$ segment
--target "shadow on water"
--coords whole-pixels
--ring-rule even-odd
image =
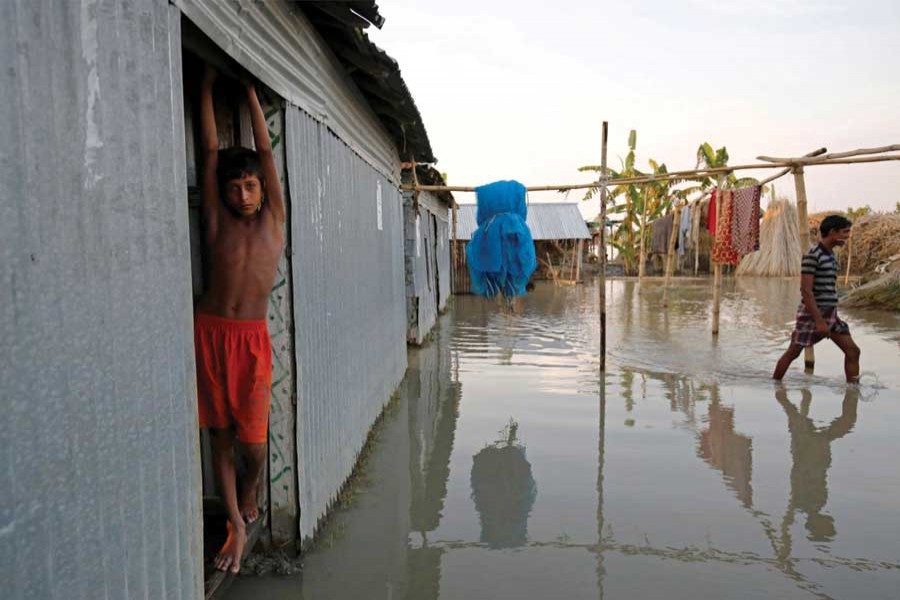
[[[457,297],[454,313],[441,319],[435,342],[410,352],[410,365],[398,402],[373,452],[367,479],[355,505],[336,514],[327,530],[330,539],[307,556],[302,576],[241,578],[229,593],[231,598],[499,598],[742,597],[753,594],[778,598],[887,597],[900,588],[900,528],[895,512],[900,498],[900,478],[887,476],[900,420],[897,316],[854,312],[846,316],[863,351],[863,370],[870,383],[857,387],[840,384],[841,362],[834,349],[818,347],[817,375],[809,377],[794,367],[783,385],[772,384],[769,371],[786,343],[795,306],[794,281],[730,281],[723,304],[722,336],[713,344],[708,333],[708,284],[690,284],[671,291],[669,311],[660,310],[661,287],[618,281],[609,283],[611,364],[606,376],[597,376],[596,286],[560,289],[541,285],[512,313],[478,298]]]

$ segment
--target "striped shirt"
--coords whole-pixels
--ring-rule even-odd
[[[820,243],[803,257],[801,271],[803,275],[813,275],[813,292],[816,303],[820,311],[835,308],[838,303],[838,297],[836,289],[837,265],[834,254]]]

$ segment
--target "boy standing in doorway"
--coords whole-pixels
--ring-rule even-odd
[[[218,73],[207,64],[201,88],[201,142],[203,157],[202,206],[206,255],[210,262],[207,288],[196,307],[195,338],[200,426],[210,429],[216,477],[224,497],[228,516],[228,538],[215,559],[216,569],[238,573],[246,539],[246,524],[258,519],[257,492],[266,452],[272,366],[271,345],[266,323],[269,298],[283,246],[284,203],[265,118],[252,83],[245,84],[256,150],[233,148],[219,152],[213,102],[213,86]],[[239,481],[235,470],[235,450],[243,449],[248,467]]]
[[[838,297],[836,291],[837,263],[833,253],[834,247],[843,246],[849,237],[852,223],[841,215],[829,215],[820,224],[821,241],[802,258],[801,294],[802,300],[797,315],[795,329],[792,334],[790,345],[777,364],[773,376],[777,380],[781,380],[792,362],[799,356],[805,347],[812,346],[828,336],[845,353],[845,374],[848,383],[858,382],[860,350],[851,337],[848,325],[839,318],[837,312]]]

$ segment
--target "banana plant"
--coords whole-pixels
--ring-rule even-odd
[[[702,166],[706,168],[718,168],[728,166],[729,156],[725,146],[715,150],[708,142],[705,142],[698,147],[696,158],[697,160],[695,168],[699,169]],[[757,179],[749,177],[738,178],[732,173],[727,173],[726,180],[728,187],[733,188],[747,187],[760,184]],[[698,191],[706,191],[715,186],[717,182],[715,178],[707,177],[698,181]]]
[[[664,214],[671,208],[673,200],[672,191],[673,181],[658,181],[642,184],[620,184],[608,190],[609,214],[621,214],[623,218],[611,235],[609,242],[616,250],[625,263],[626,274],[636,273],[640,249],[640,239],[649,237],[649,229],[646,225]],[[605,175],[611,179],[641,177],[651,174],[662,175],[667,173],[666,166],[652,159],[648,160],[651,172],[645,172],[636,168],[636,131],[631,129],[628,139],[629,152],[624,159],[620,158],[621,169],[617,171],[608,167],[604,174],[600,165],[589,165],[578,168],[579,172],[596,172],[599,177]],[[599,186],[587,190],[583,200],[591,200],[599,190]]]

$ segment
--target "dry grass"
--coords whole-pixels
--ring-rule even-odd
[[[746,255],[741,261],[736,271],[736,276],[771,276],[778,277],[800,275],[800,259],[801,255],[799,238],[797,213],[794,205],[786,199],[777,199],[769,203],[760,225],[760,250]]]
[[[846,268],[846,261],[848,249],[851,255],[851,275],[869,275],[874,271],[875,267],[884,262],[890,257],[900,252],[900,214],[873,213],[854,220],[851,239],[848,245],[837,252],[841,274]],[[818,239],[818,226],[826,216],[834,214],[844,214],[836,211],[809,214],[810,240]]]
[[[884,262],[890,257],[900,253],[900,214],[872,214],[860,218],[853,224],[851,239],[849,245],[851,253],[851,273],[858,274],[868,274],[874,271],[875,267]]]

